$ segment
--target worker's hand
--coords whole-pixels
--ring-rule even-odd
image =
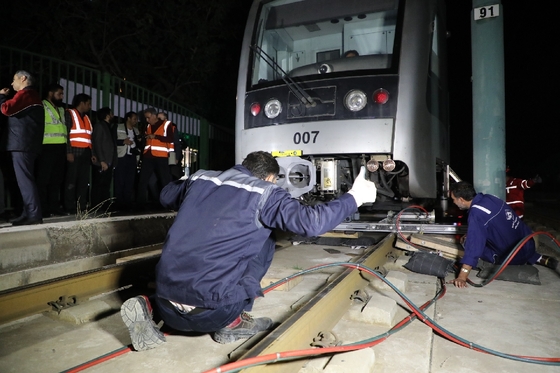
[[[542,179],[538,174],[532,179],[535,184],[537,184],[542,183]]]
[[[9,88],[4,88],[0,90],[0,94],[7,95],[9,94],[10,90]]]
[[[467,283],[466,280],[459,278],[457,278],[452,281],[455,287],[462,288],[463,288],[467,287]]]
[[[375,202],[376,199],[377,189],[374,183],[365,179],[365,173],[366,171],[364,166],[362,166],[360,172],[355,180],[353,185],[351,189],[348,193],[352,195],[354,198],[358,207],[365,203],[371,202],[369,203]]]
[[[67,153],[67,161],[71,163],[75,162],[74,161],[74,154],[72,153]]]

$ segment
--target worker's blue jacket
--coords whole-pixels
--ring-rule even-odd
[[[501,264],[521,240],[532,233],[530,229],[503,200],[491,195],[479,193],[473,199],[468,212],[468,228],[463,257],[461,263],[476,267],[479,258],[490,263]],[[535,264],[541,255],[535,252],[535,244],[532,238],[523,247],[509,264]]]
[[[178,210],[177,216],[167,235],[160,260],[157,266],[156,292],[159,297],[179,303],[204,308],[213,308],[236,303],[263,295],[260,282],[271,262],[275,247],[274,240],[269,238],[274,227],[305,236],[317,236],[333,228],[358,209],[354,197],[346,193],[338,199],[323,205],[307,206],[292,198],[289,193],[272,183],[256,178],[244,166],[238,165],[224,172],[214,171],[198,171],[187,180],[170,183],[161,192],[160,201],[164,207]],[[262,268],[254,268],[254,257],[261,255]]]

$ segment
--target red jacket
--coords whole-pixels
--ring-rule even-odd
[[[506,181],[506,203],[516,212],[518,216],[522,218],[524,214],[524,193],[525,189],[528,189],[536,183],[532,180],[528,180],[516,178],[512,178]]]
[[[2,114],[8,117],[5,133],[0,134],[0,138],[2,141],[2,150],[13,151],[22,151],[40,153],[42,146],[45,122],[44,115],[44,110],[41,98],[36,90],[30,86],[20,89],[10,100],[6,95],[0,94],[0,105]]]

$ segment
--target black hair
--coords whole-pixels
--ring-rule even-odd
[[[462,198],[466,201],[471,201],[477,194],[472,184],[464,181],[459,181],[461,182],[454,183],[450,185],[450,192],[457,198]]]
[[[146,109],[145,108],[144,113],[149,113],[153,115],[157,115],[157,113],[158,113],[156,109],[152,107],[150,107]]]
[[[98,110],[97,113],[98,120],[103,121],[105,121],[106,117],[111,113],[111,109],[108,107],[103,107]]]
[[[137,117],[137,113],[133,111],[130,111],[126,113],[124,117],[124,121],[126,122],[129,118],[132,118],[132,116],[136,115]]]
[[[64,90],[64,87],[57,83],[51,83],[46,87],[46,91],[47,95],[44,96],[48,96],[48,94],[48,93],[53,92],[53,93],[58,91],[59,90]]]
[[[348,57],[350,54],[354,54],[355,56],[359,56],[359,55],[358,51],[354,50],[349,50],[344,53],[344,57]]]
[[[91,101],[91,96],[88,95],[84,93],[80,93],[80,94],[75,95],[72,102],[72,107],[76,108],[79,104],[83,102],[84,103],[90,101]]]
[[[260,179],[265,180],[268,176],[272,174],[276,177],[280,171],[278,163],[274,157],[270,153],[262,151],[257,151],[251,153],[243,160],[242,165],[248,169],[254,176]]]

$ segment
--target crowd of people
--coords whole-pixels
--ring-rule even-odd
[[[63,108],[64,88],[57,83],[49,84],[42,99],[35,87],[35,77],[27,71],[19,70],[13,75],[12,89],[4,88],[0,90],[1,119],[0,146],[2,157],[0,172],[0,216],[7,217],[5,209],[5,189],[10,190],[10,199],[18,216],[11,220],[13,225],[28,225],[41,224],[45,217],[79,214],[88,211],[102,212],[135,210],[145,210],[159,204],[159,191],[170,182],[181,177],[182,148],[177,126],[167,119],[167,114],[150,107],[140,113],[129,112],[121,119],[115,117],[110,107],[97,108],[95,122],[90,116],[92,112],[92,101],[89,95],[82,93],[74,95],[69,109]],[[145,128],[138,129],[139,115],[143,115],[147,123]]]

